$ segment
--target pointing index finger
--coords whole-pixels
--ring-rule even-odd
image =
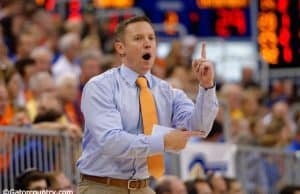
[[[202,44],[201,57],[202,59],[206,59],[206,44],[204,41]]]

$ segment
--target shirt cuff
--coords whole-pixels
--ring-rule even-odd
[[[208,89],[202,88],[204,87],[199,86],[199,90],[197,98],[198,99],[204,95],[204,97],[211,97],[216,96],[216,89],[215,85],[213,88]]]
[[[207,91],[205,92],[211,91],[215,91],[216,87],[216,84],[213,85],[213,86],[209,88],[205,88],[199,85],[199,90],[202,91]]]
[[[155,155],[153,154],[163,153],[164,151],[164,134],[153,134],[155,135],[148,136],[149,144],[149,155]]]

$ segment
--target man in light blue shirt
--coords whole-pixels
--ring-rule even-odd
[[[83,150],[77,165],[81,173],[81,181],[79,185],[79,190],[81,194],[104,193],[143,193],[150,194],[154,193],[148,185],[149,172],[147,166],[147,157],[153,155],[173,150],[178,151],[184,148],[189,137],[196,135],[207,136],[211,128],[217,113],[218,107],[214,84],[214,72],[212,64],[205,59],[205,44],[202,48],[202,58],[194,61],[192,65],[200,84],[196,104],[191,101],[183,91],[173,88],[166,82],[152,75],[150,71],[154,63],[156,50],[156,37],[151,22],[145,16],[137,16],[120,23],[116,31],[115,49],[121,57],[123,63],[120,67],[112,69],[91,79],[86,85],[83,92],[81,108],[85,119],[85,127],[83,139]],[[152,131],[159,131],[149,136],[144,135],[139,102],[139,90],[135,80],[140,76],[147,78],[148,86],[154,98],[157,112],[158,123]]]

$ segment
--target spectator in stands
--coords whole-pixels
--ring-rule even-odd
[[[300,194],[300,186],[286,186],[284,187],[280,190],[280,194]]]
[[[94,76],[95,76],[99,74],[104,70],[102,70],[101,61],[101,54],[99,51],[93,50],[88,50],[83,53],[82,54],[80,58],[80,66],[81,70],[80,81],[80,91],[82,92],[84,86],[87,82],[90,79]]]
[[[295,128],[295,124],[291,118],[289,116],[289,107],[287,103],[283,101],[279,101],[274,104],[272,108],[272,112],[266,115],[263,119],[263,123],[266,127],[265,135],[270,135],[274,139],[273,140],[269,146],[274,146],[279,147],[281,148],[286,147],[292,136],[292,132]],[[260,137],[263,139],[264,135]]]
[[[30,127],[32,124],[31,119],[30,121],[29,115],[26,108],[22,107],[18,108],[17,108],[14,113],[14,116],[12,120],[11,125],[15,126],[24,127]]]
[[[208,181],[211,186],[212,189],[214,194],[226,194],[227,192],[227,188],[226,183],[223,176],[217,173],[213,173],[208,176]]]
[[[200,179],[198,178],[193,181],[196,192],[196,194],[213,194],[213,192],[210,186],[206,180],[204,179]],[[189,191],[188,194],[191,194]]]
[[[95,8],[92,4],[87,4],[89,5],[85,5],[83,9],[83,27],[81,36],[83,39],[89,36],[94,36],[101,37],[100,30],[100,29],[102,26],[103,25],[99,25],[98,22],[97,17],[95,13],[96,9]],[[99,39],[98,41],[100,41]],[[99,42],[98,43],[99,45]]]
[[[116,31],[115,48],[122,59],[122,65],[93,78],[85,85],[81,107],[83,113],[85,117],[85,126],[83,144],[83,151],[77,165],[81,173],[81,181],[79,185],[80,192],[85,194],[106,192],[111,193],[143,193],[152,194],[153,192],[148,184],[150,175],[158,179],[164,174],[163,152],[171,150],[180,150],[184,148],[189,137],[196,135],[206,137],[210,130],[218,110],[218,102],[215,94],[214,73],[212,64],[206,60],[205,44],[202,45],[202,59],[194,60],[192,66],[200,85],[196,105],[180,90],[172,88],[164,81],[152,75],[150,71],[154,63],[156,52],[156,37],[151,23],[146,16],[136,16],[121,22]],[[156,133],[151,135],[152,130],[164,131],[166,128],[162,126],[173,127],[164,133]],[[140,104],[142,108],[143,114],[141,114]]]
[[[8,92],[5,84],[3,76],[3,72],[0,71],[0,125],[9,125],[13,124],[13,116],[9,107],[10,107],[9,102],[10,104]],[[7,170],[11,164],[10,159],[11,150],[7,150],[6,148],[9,147],[12,143],[14,137],[12,135],[8,135],[7,133],[0,131],[0,143],[1,141],[0,148],[0,174],[4,171],[2,170]]]
[[[9,59],[8,54],[8,49],[4,42],[4,40],[1,35],[1,32],[0,35],[0,63],[7,65],[9,65],[13,64],[11,60]],[[1,30],[1,24],[0,26],[0,32]]]
[[[259,145],[266,147],[281,147],[280,142],[281,144],[280,138],[281,140],[281,134],[283,133],[283,129],[286,127],[285,122],[282,118],[278,117],[280,118],[272,118],[272,121],[265,127],[265,131],[264,132],[258,139]]]
[[[155,190],[156,194],[187,194],[187,192],[186,188],[184,184],[180,179],[175,176],[168,175],[170,176],[164,176],[159,179],[155,187]]]
[[[48,187],[49,182],[46,175],[42,172],[38,170],[34,169],[28,169],[16,178],[15,185],[15,189],[18,190],[32,190],[39,191],[46,190]]]
[[[93,77],[103,72],[104,70],[102,67],[102,56],[100,52],[96,50],[85,50],[80,57],[80,63],[81,73],[80,77],[79,90],[78,97],[76,102],[76,106],[79,107],[80,107],[80,103],[83,90],[84,87],[87,82]],[[81,111],[80,111],[76,113],[78,113],[79,120],[82,125],[83,122],[83,116]]]
[[[15,65],[16,69],[19,73],[21,76],[23,82],[23,86],[22,87],[25,97],[26,101],[30,99],[32,94],[31,93],[29,87],[29,81],[32,76],[36,73],[35,65],[35,61],[31,58],[24,58],[19,60],[15,63]]]
[[[11,120],[10,116],[8,116],[7,112],[7,108],[9,105],[8,93],[5,85],[3,79],[1,72],[0,73],[0,125],[4,125],[3,126],[11,124]],[[0,143],[1,141],[0,148],[0,177],[3,170],[4,170],[8,169],[10,165],[10,160],[9,162],[10,156],[10,154],[6,149],[11,142],[11,137],[8,137],[7,134],[6,134],[1,131],[0,132]],[[1,185],[1,181],[0,183]]]
[[[70,191],[74,189],[74,188],[71,182],[65,175],[63,172],[51,172],[47,174],[47,175],[49,182],[49,190],[61,191],[62,190],[68,190]]]
[[[197,38],[193,35],[186,35],[181,39],[181,43],[182,49],[178,50],[180,51],[183,58],[183,64],[186,68],[190,68],[191,67],[190,65],[192,62],[193,55],[195,54],[195,50],[198,42]]]
[[[35,38],[32,34],[25,32],[23,32],[18,36],[17,41],[16,54],[15,59],[16,61],[28,58],[30,55],[30,54],[36,45],[36,41]]]
[[[198,193],[195,187],[195,183],[194,180],[188,180],[184,182],[187,192],[187,194],[198,194]]]
[[[227,185],[228,193],[226,194],[245,194],[245,193],[240,182],[236,179],[232,178],[226,178],[225,180]]]
[[[40,129],[66,131],[72,138],[77,139],[81,138],[82,136],[82,131],[80,127],[74,124],[68,123],[65,118],[63,114],[63,109],[61,104],[55,94],[51,93],[43,93],[38,100],[38,111],[32,127],[35,128]]]
[[[62,123],[66,123],[68,122],[64,120],[67,118],[61,118],[64,116],[63,113],[63,107],[61,102],[58,98],[56,94],[54,93],[44,92],[46,93],[42,93],[37,100],[37,114],[34,120],[34,123],[39,123],[45,121],[52,122],[56,122],[58,121]]]
[[[36,72],[43,72],[45,71],[51,73],[51,66],[53,55],[53,53],[46,47],[37,47],[33,49],[30,56],[34,59],[36,63],[35,68],[36,68]]]
[[[183,89],[184,89],[187,84],[188,80],[187,75],[187,69],[183,66],[177,66],[173,65],[168,67],[166,73],[167,80],[174,88]]]
[[[5,83],[7,86],[8,93],[9,97],[9,106],[8,108],[10,116],[13,117],[16,110],[17,109],[18,109],[25,106],[25,99],[24,94],[22,88],[22,80],[19,73],[16,70],[13,66],[9,65],[5,71]]]
[[[294,92],[293,84],[288,80],[284,80],[276,79],[278,80],[273,80],[271,84],[271,90],[267,97],[265,101],[266,106],[269,108],[270,108],[276,103],[280,101],[287,102],[285,103],[289,103],[293,102],[294,98],[295,97],[291,96]]]
[[[242,68],[241,82],[241,86],[245,89],[251,88],[255,88],[259,87],[255,80],[254,79],[254,73],[253,68],[246,66]]]
[[[287,79],[283,80],[283,83],[284,93],[287,98],[288,105],[289,104],[296,103],[296,102],[298,95],[296,93],[297,89],[296,89],[297,87],[293,80],[291,79]]]
[[[10,121],[11,118],[7,116],[7,108],[9,104],[9,101],[7,89],[3,81],[2,82],[0,78],[0,125],[7,125],[11,122]]]
[[[40,96],[44,93],[46,92],[55,93],[56,91],[56,89],[54,81],[50,74],[47,72],[40,72],[30,78],[30,86],[29,84],[30,89],[32,92],[32,98],[26,103],[26,107],[30,116],[31,121],[33,121],[34,120],[36,115],[37,115],[37,101]]]
[[[230,115],[232,119],[239,119],[244,117],[242,110],[241,104],[242,102],[242,89],[240,85],[238,84],[229,84],[229,83],[223,85],[220,92],[221,97],[228,103],[228,107],[230,112]]]
[[[184,59],[182,53],[182,43],[180,41],[176,40],[173,40],[171,46],[170,51],[167,56],[165,60],[168,67],[169,68],[171,68],[175,66],[184,66]]]
[[[36,9],[38,10],[34,11],[31,17],[32,23],[31,25],[34,25],[37,30],[38,34],[34,34],[39,37],[38,42],[38,46],[40,46],[35,48],[39,48],[41,46],[46,46],[46,44],[49,39],[55,31],[57,26],[58,25],[54,24],[53,18],[54,18],[51,12],[46,11],[48,10],[40,9]]]
[[[54,76],[55,80],[56,79],[63,74],[68,72],[71,73],[75,74],[78,80],[81,72],[78,64],[76,64],[76,60],[78,56],[80,48],[80,40],[79,35],[78,35],[74,33],[68,33],[61,37],[59,43],[59,48],[62,54],[53,66],[52,68],[52,72]]]
[[[86,36],[82,41],[81,46],[82,52],[89,51],[87,50],[101,51],[101,49],[100,38],[96,35],[88,35],[90,36]]]
[[[249,120],[255,120],[262,117],[263,113],[263,111],[259,104],[259,95],[258,97],[254,90],[244,90],[242,94],[241,105],[242,110],[244,117],[248,119]]]
[[[17,36],[20,32],[20,27],[16,27],[15,23],[16,19],[14,18],[22,17],[23,11],[24,6],[25,2],[18,0],[4,0],[0,2],[3,3],[3,7],[1,7],[2,11],[1,9],[0,23],[2,27],[3,31],[3,38],[7,44],[9,50],[9,54],[7,55],[12,56],[15,52],[15,48],[16,44]]]
[[[70,17],[65,21],[64,26],[64,28],[67,33],[72,33],[76,34],[80,37],[82,30],[83,25],[82,20],[80,16],[72,16],[74,17]]]
[[[64,73],[66,74],[60,76],[56,81],[57,93],[59,99],[62,103],[63,108],[63,112],[64,112],[68,122],[81,126],[82,125],[82,121],[80,118],[80,112],[79,103],[76,102],[79,92],[79,82],[75,74],[69,73]]]

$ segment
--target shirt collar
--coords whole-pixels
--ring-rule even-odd
[[[129,85],[134,86],[135,88],[136,84],[136,80],[140,75],[126,66],[127,65],[122,64],[120,68],[120,72],[121,76],[125,79],[125,81],[129,83]],[[153,84],[152,76],[149,70],[147,73],[143,75],[147,80],[148,82],[149,88],[152,88]]]

